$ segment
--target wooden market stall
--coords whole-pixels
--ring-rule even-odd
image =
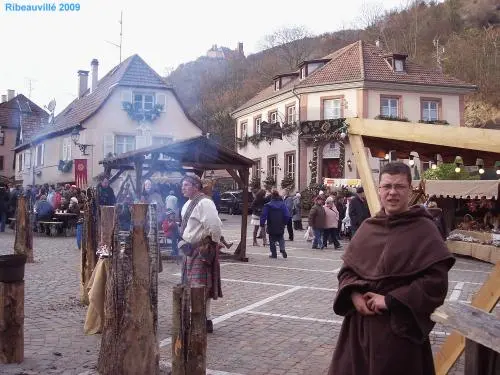
[[[206,170],[226,170],[232,177],[243,191],[243,212],[248,212],[248,201],[249,169],[253,166],[253,161],[222,145],[204,136],[199,136],[164,145],[147,147],[107,158],[99,162],[104,168],[105,173],[110,176],[110,182],[114,181],[125,171],[135,171],[135,190],[138,192],[144,180],[151,177],[156,173],[167,172],[194,173],[201,177]],[[247,215],[242,215],[241,233],[240,242],[234,253],[234,257],[239,260],[247,261],[246,250]]]

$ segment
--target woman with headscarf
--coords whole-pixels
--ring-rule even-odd
[[[251,223],[254,227],[253,234],[253,246],[259,246],[257,240],[258,236],[257,236],[260,225],[260,219],[264,206],[267,202],[265,198],[266,191],[261,189],[257,192],[254,200],[251,205],[252,214],[251,219]],[[267,246],[265,232],[263,229],[263,246]]]
[[[301,195],[298,191],[293,199],[292,219],[295,231],[296,230],[303,230],[302,222],[301,207]]]

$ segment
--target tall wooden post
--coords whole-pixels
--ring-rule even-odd
[[[349,134],[349,140],[354,156],[357,168],[363,184],[365,195],[367,200],[371,215],[374,215],[381,209],[380,202],[368,158],[362,137],[361,135]]]
[[[242,216],[241,230],[240,237],[240,244],[239,251],[238,255],[240,260],[248,262],[248,258],[246,256],[246,243],[248,219],[248,197],[249,193],[248,189],[249,185],[249,172],[248,168],[238,170],[240,177],[242,183],[240,188],[243,190],[242,197],[243,201]]]
[[[98,229],[98,211],[97,198],[92,193],[91,189],[87,189],[87,200],[84,206],[84,219],[82,231],[81,266],[80,267],[81,271],[80,280],[80,302],[88,306],[89,303],[87,286],[97,262],[97,257],[96,253],[97,249]]]
[[[21,363],[24,359],[24,281],[11,282],[13,283],[0,282],[0,363],[4,364],[13,363]]]
[[[14,250],[15,254],[26,255],[26,263],[34,263],[33,246],[33,228],[31,206],[30,208],[29,200],[24,196],[20,196],[17,203],[16,220]]]
[[[190,289],[191,311],[191,320],[189,340],[188,354],[186,370],[186,374],[193,375],[206,375],[206,356],[207,342],[206,319],[206,291],[205,287],[194,287]]]
[[[205,287],[197,287],[189,288],[188,286],[178,285],[173,289],[172,348],[172,375],[206,375],[206,356],[207,342],[206,319],[206,291]]]
[[[149,239],[150,225],[157,225],[156,221],[152,223],[148,214],[149,205],[143,204],[135,204],[130,207],[130,231],[115,231],[110,275],[107,285],[105,307],[105,317],[98,363],[98,370],[101,375],[113,375],[118,374],[125,375],[142,374],[159,375],[159,343],[157,337],[157,324],[155,320],[157,316],[157,285],[151,280],[157,277],[158,257],[150,253]],[[122,212],[122,217],[114,221],[123,228],[127,218],[123,217],[126,213],[118,207],[116,212]]]

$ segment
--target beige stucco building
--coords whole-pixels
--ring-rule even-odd
[[[270,174],[274,176],[278,186],[287,173],[294,178],[296,188],[302,190],[311,182],[311,164],[314,148],[312,135],[299,135],[299,131],[271,142],[262,141],[256,145],[245,140],[260,132],[260,121],[266,121],[281,126],[294,123],[298,125],[310,121],[355,117],[366,118],[387,118],[428,123],[439,131],[439,126],[464,126],[464,96],[474,91],[476,87],[445,75],[440,71],[422,67],[408,60],[405,54],[387,52],[377,46],[359,40],[320,59],[303,61],[296,71],[275,76],[271,85],[252,98],[232,113],[236,121],[235,135],[239,140],[238,152],[256,162],[252,174],[264,178]],[[321,141],[317,148],[317,182],[323,182],[325,178],[350,179],[359,177],[347,137],[343,145],[335,141]],[[378,173],[385,160],[369,156],[374,178],[378,178]],[[416,155],[416,168],[423,168]]]
[[[137,55],[133,55],[114,68],[102,78],[98,78],[98,60],[92,60],[90,79],[88,71],[78,71],[78,98],[66,108],[34,138],[30,144],[22,144],[16,148],[16,179],[22,180],[24,185],[37,184],[74,183],[75,179],[74,160],[85,159],[87,166],[87,185],[91,184],[93,178],[103,172],[103,167],[98,162],[111,154],[116,155],[144,147],[202,135],[200,127],[188,115],[178,98],[173,88],[167,85],[162,78]],[[72,139],[76,129],[79,134],[78,143],[86,146],[79,147]],[[85,154],[80,148],[85,148]]]
[[[14,162],[15,156],[14,148],[24,139],[28,143],[33,134],[47,122],[48,117],[48,113],[22,94],[16,95],[14,90],[7,90],[7,94],[1,95],[0,106],[0,176],[5,178],[4,181],[13,182],[13,178],[15,174]]]

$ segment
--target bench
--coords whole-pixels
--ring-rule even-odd
[[[447,302],[442,306],[435,310],[431,317],[434,322],[440,323],[456,331],[465,337],[465,368],[464,375],[495,375],[500,374],[500,319],[494,315],[474,307],[458,302]]]
[[[56,236],[60,231],[63,225],[63,222],[55,221],[39,221],[37,222],[39,229],[39,233],[47,233],[52,236]]]

